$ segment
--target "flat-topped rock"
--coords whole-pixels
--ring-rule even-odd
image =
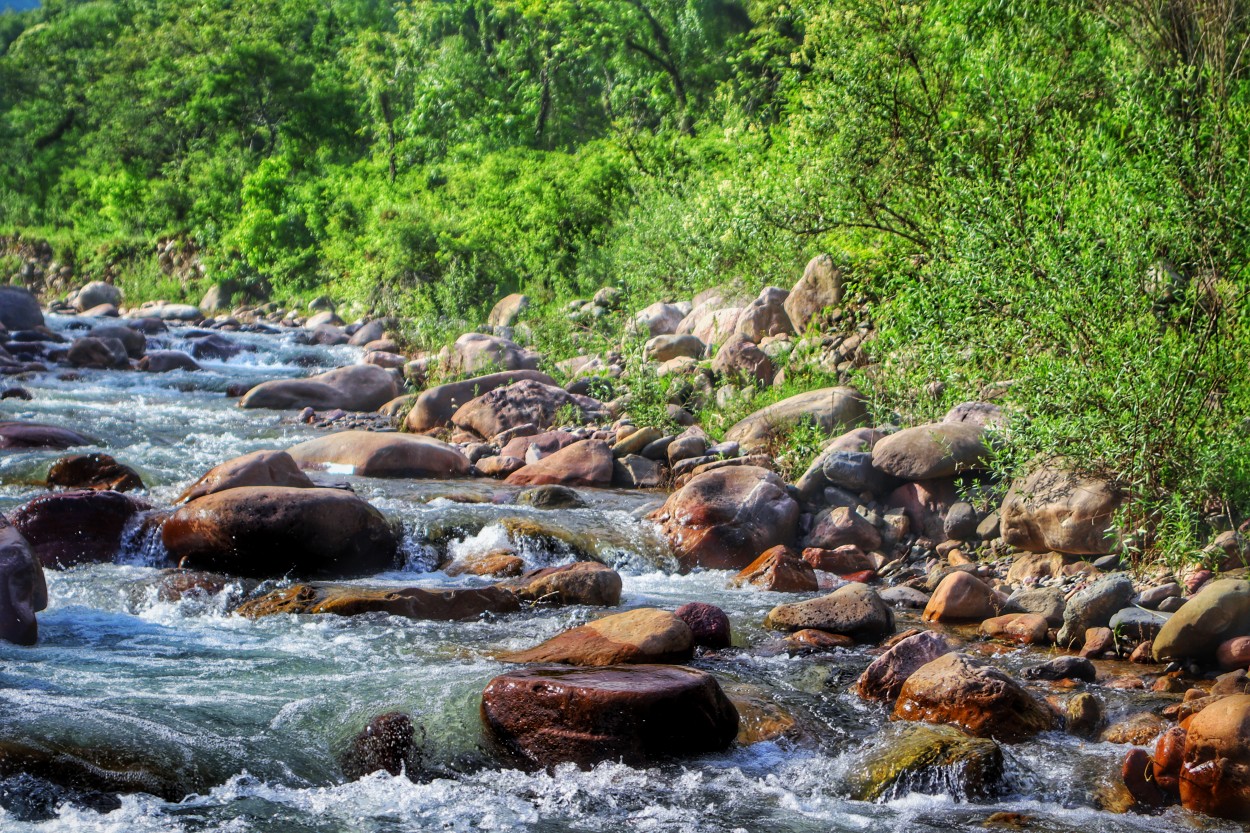
[[[470,467],[469,461],[460,450],[434,438],[407,434],[352,430],[326,435],[291,447],[286,451],[300,468],[330,468],[363,477],[454,477],[466,475]]]
[[[418,620],[450,621],[475,619],[486,613],[508,613],[519,609],[520,601],[517,595],[497,586],[474,588],[365,587],[354,585],[311,584],[299,584],[277,590],[241,605],[236,612],[245,617],[254,618],[283,614],[296,614],[353,616],[371,613],[382,613]]]
[[[630,663],[674,663],[688,661],[693,655],[693,635],[688,625],[673,613],[653,608],[641,608],[608,616],[561,633],[533,648],[500,656],[504,661],[519,663],[560,663],[585,666],[603,666]]]
[[[271,380],[253,387],[238,403],[240,408],[291,409],[311,407],[317,410],[375,411],[397,396],[398,391],[394,375],[384,368],[369,364],[360,364],[336,369],[304,379]]]
[[[286,451],[259,450],[224,462],[211,469],[181,494],[175,502],[188,502],[207,495],[241,487],[313,488],[315,485],[299,467],[291,456]]]
[[[418,395],[406,418],[407,429],[412,432],[421,432],[447,425],[458,408],[476,398],[503,386],[522,381],[532,381],[556,387],[556,381],[546,374],[535,370],[516,370],[485,375],[449,383],[427,389]]]

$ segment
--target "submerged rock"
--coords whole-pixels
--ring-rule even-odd
[[[693,634],[687,624],[672,613],[654,608],[641,608],[622,613],[614,614],[564,632],[528,650],[504,654],[500,658],[507,662],[526,663],[562,663],[585,666],[605,666],[629,663],[678,663],[691,659],[694,647]]]
[[[94,445],[95,441],[75,431],[55,426],[36,423],[11,421],[0,423],[0,449],[30,449],[35,448],[64,450],[72,447]]]
[[[313,584],[297,584],[245,602],[235,612],[250,619],[282,614],[329,614],[341,616],[354,616],[369,613],[385,613],[410,619],[446,621],[475,619],[486,613],[507,613],[519,609],[520,605],[516,595],[500,587],[431,589],[417,588],[368,587],[351,585]]]
[[[11,517],[14,526],[29,542],[35,553],[46,567],[62,569],[86,563],[112,562],[120,550],[124,530],[138,511],[150,508],[147,504],[118,492],[87,489],[41,495],[18,508]]]
[[[64,457],[56,461],[50,468],[46,482],[49,487],[78,488],[123,492],[145,488],[141,478],[134,469],[119,463],[108,454],[96,453]]]
[[[240,487],[201,496],[172,514],[162,527],[162,539],[172,559],[192,568],[221,571],[247,577],[267,578],[288,575],[331,578],[361,576],[394,568],[397,562],[398,535],[379,511],[351,492],[336,489],[275,487]]]
[[[970,736],[954,727],[913,724],[895,724],[884,729],[854,768],[850,786],[850,796],[853,800],[870,801],[897,798],[912,792],[953,796],[966,800],[987,799],[1000,789],[1004,768],[1003,754],[997,743],[991,739]]]
[[[568,761],[586,769],[600,762],[620,760],[631,766],[724,750],[734,741],[739,729],[738,713],[711,674],[679,666],[634,665],[591,669],[551,668],[520,669],[494,678],[482,694],[481,716],[489,734],[507,756],[529,768],[551,767]]]

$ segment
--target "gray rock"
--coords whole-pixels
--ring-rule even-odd
[[[1066,605],[1063,591],[1057,588],[1043,587],[1041,588],[1016,590],[1008,599],[1004,607],[1004,613],[1025,613],[1043,616],[1053,628],[1062,625]]]
[[[1108,626],[1114,614],[1129,604],[1135,594],[1131,579],[1125,574],[1112,574],[1101,579],[1075,594],[1068,602],[1064,614],[1064,623],[1057,636],[1057,644],[1067,647],[1081,647],[1084,643],[1085,633],[1088,628]]]
[[[26,289],[14,286],[0,286],[0,322],[10,331],[33,329],[44,325],[45,321],[37,299]]]
[[[1169,617],[1169,614],[1164,614],[1135,607],[1127,607],[1116,612],[1109,622],[1109,626],[1118,639],[1122,638],[1137,643],[1153,640]]]

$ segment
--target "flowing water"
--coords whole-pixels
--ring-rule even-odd
[[[624,574],[624,607],[710,601],[727,610],[735,628],[735,649],[695,660],[733,691],[766,695],[794,716],[797,729],[785,738],[647,770],[607,763],[585,773],[569,766],[534,774],[499,768],[482,743],[477,709],[480,691],[505,666],[491,657],[501,650],[524,648],[602,612],[583,608],[531,611],[464,623],[421,622],[376,615],[351,618],[277,616],[254,621],[224,614],[225,598],[160,602],[149,587],[159,549],[136,538],[116,563],[48,573],[50,599],[34,649],[0,644],[0,738],[107,751],[114,760],[136,762],[181,785],[190,797],[168,800],[142,793],[123,797],[119,807],[51,803],[42,814],[0,809],[0,831],[189,831],[310,833],[437,830],[648,831],[983,831],[992,813],[1020,813],[1022,828],[1049,832],[1235,830],[1173,810],[1160,817],[1118,816],[1096,810],[1094,796],[1111,779],[1127,747],[1083,742],[1057,732],[1005,749],[1008,772],[1002,795],[991,803],[965,801],[953,776],[949,785],[869,803],[848,800],[846,784],[869,740],[888,722],[882,711],[861,702],[847,689],[871,658],[866,648],[811,657],[788,657],[758,624],[781,595],[725,588],[728,573],[670,574],[664,544],[641,516],[661,495],[585,490],[589,508],[547,512],[508,505],[509,488],[493,481],[389,481],[348,478],[358,492],[405,526],[406,568],[366,582],[427,586],[478,583],[432,571],[440,553],[490,549],[510,540],[531,566],[568,562],[582,552],[615,565]],[[254,449],[287,447],[316,433],[279,412],[238,410],[224,393],[228,384],[292,376],[353,362],[354,349],[299,346],[290,335],[231,334],[250,351],[196,373],[153,374],[85,371],[74,381],[58,381],[52,373],[23,381],[35,400],[0,402],[2,416],[74,427],[100,440],[100,448],[143,473],[152,503],[163,505],[214,464]],[[344,784],[335,757],[370,718],[393,709],[407,711],[423,729],[428,776],[420,783],[382,773]],[[0,508],[8,510],[35,495],[55,452],[17,452],[0,456]],[[1099,688],[1112,718],[1152,705],[1147,695]],[[1040,657],[1020,650],[995,660],[1016,669]],[[73,320],[53,318],[52,327],[66,330]]]

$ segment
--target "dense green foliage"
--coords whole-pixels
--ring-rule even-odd
[[[189,238],[203,251],[210,282],[229,278],[261,295],[288,299],[319,290],[448,326],[458,315],[475,322],[500,293],[522,289],[549,306],[609,282],[626,290],[626,309],[722,283],[790,285],[811,252],[830,249],[849,264],[879,330],[877,370],[862,379],[886,414],[921,420],[962,398],[999,395],[1019,411],[1001,464],[1009,470],[1035,454],[1060,454],[1118,477],[1132,496],[1125,519],[1137,545],[1175,553],[1200,543],[1199,517],[1220,512],[1239,522],[1250,504],[1245,338],[1250,87],[1245,74],[1246,10],[1238,0],[1058,0],[1048,3],[957,0],[798,0],[786,5],[739,0],[431,0],[387,5],[369,0],[209,0],[191,7],[166,0],[51,0],[43,9],[0,17],[0,231],[49,238],[84,276],[122,259],[131,297],[172,290],[153,262],[156,239]]]

